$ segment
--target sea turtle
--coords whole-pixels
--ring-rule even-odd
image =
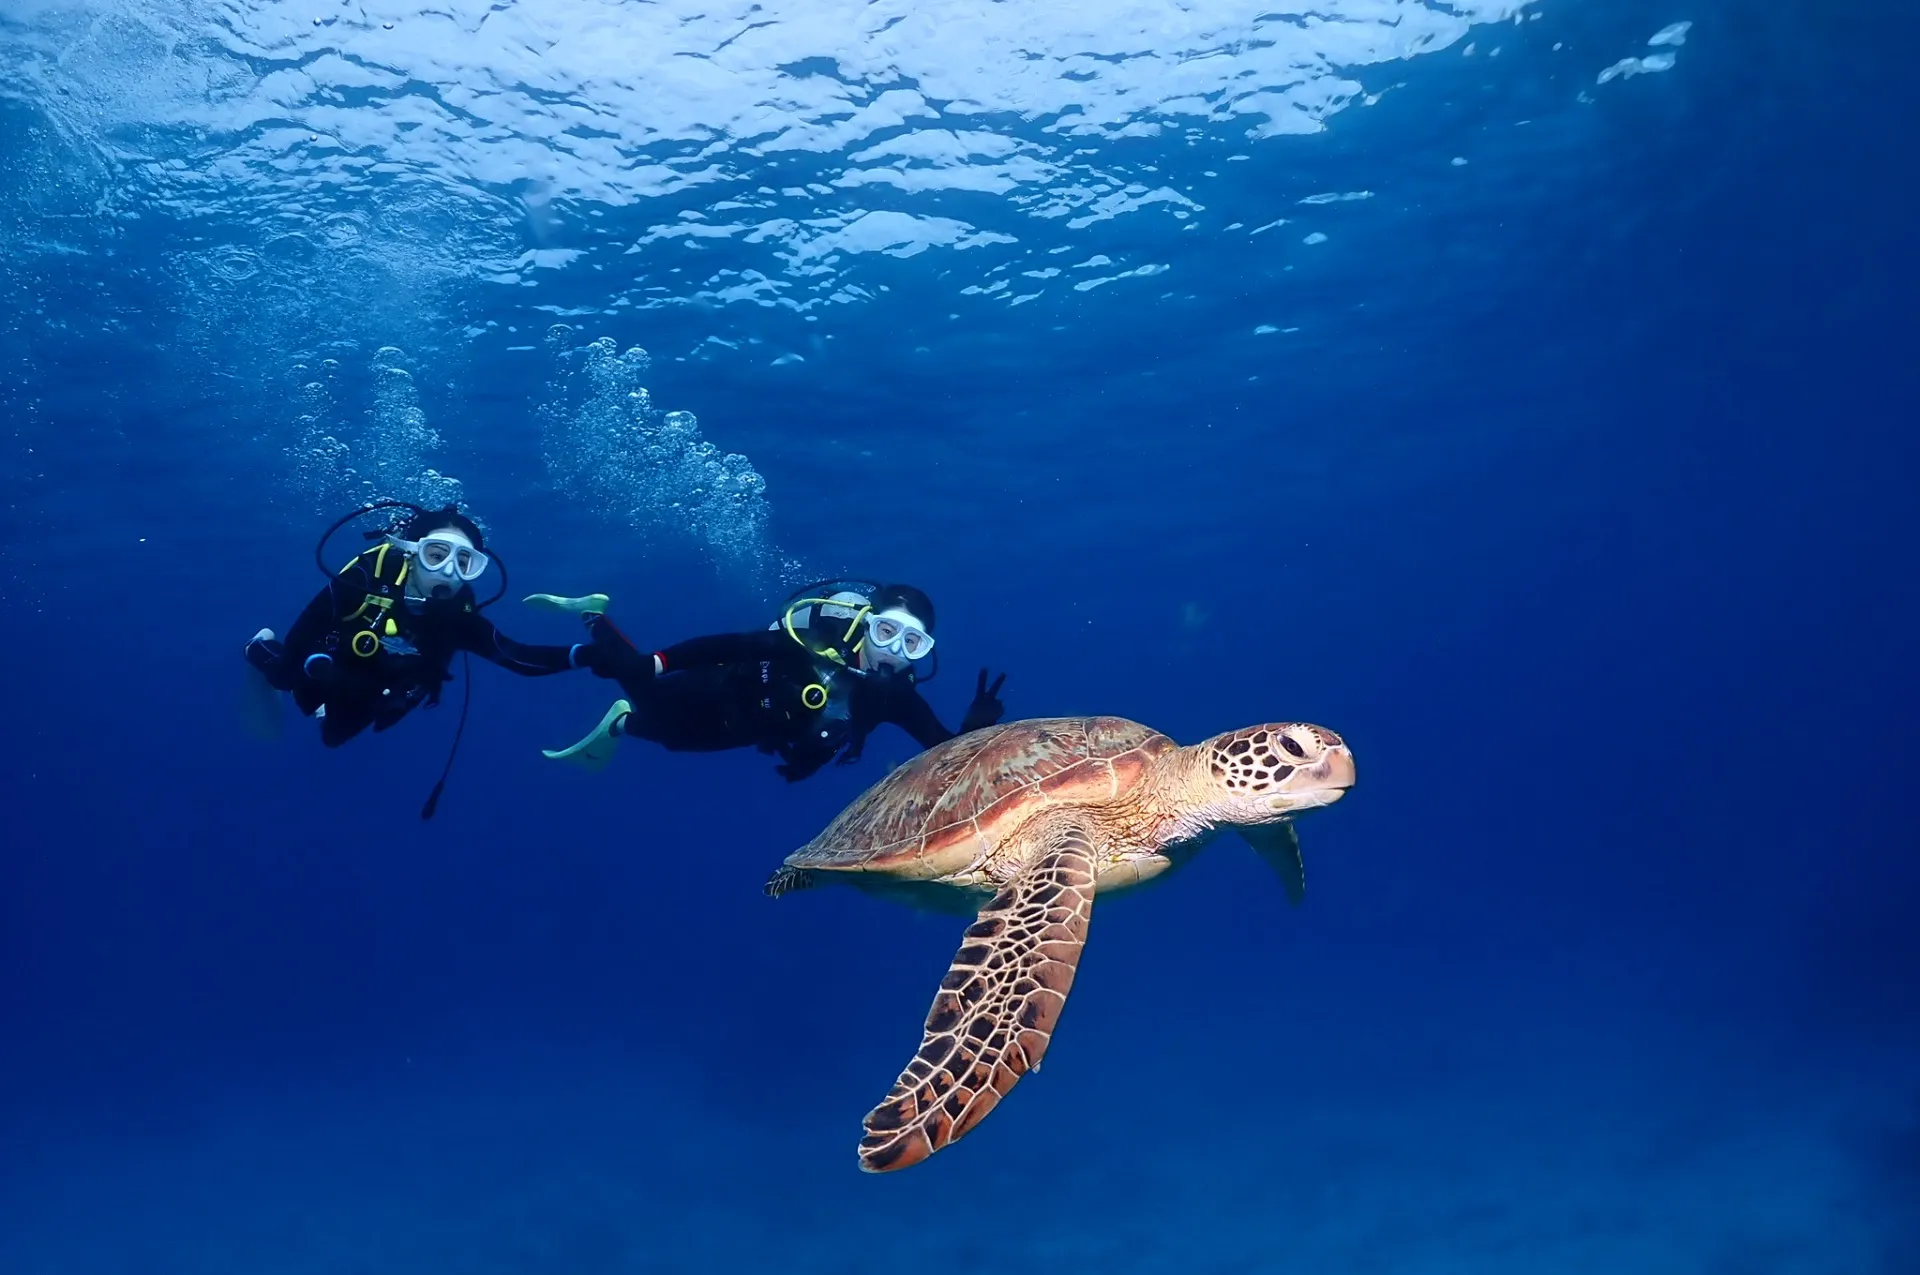
[[[928,1014],[922,1045],[887,1097],[865,1117],[859,1164],[872,1173],[909,1167],[964,1135],[982,1120],[1023,1074],[1039,1066],[1074,978],[1096,893],[1139,885],[1178,865],[1220,828],[1235,827],[1276,870],[1294,903],[1304,892],[1304,872],[1291,816],[1338,800],[1355,780],[1353,756],[1338,734],[1300,722],[1249,726],[1185,747],[1144,725],[1114,716],[1020,720],[970,732],[925,751],[871,787],[810,843],[790,855],[764,888],[773,897],[833,879],[885,894],[977,911]]]

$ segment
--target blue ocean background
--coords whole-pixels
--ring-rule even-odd
[[[1920,1270],[1920,868],[1914,794],[1916,411],[1910,7],[1712,0],[1346,1],[1294,12],[1236,3],[476,3],[10,0],[0,11],[0,606],[7,733],[0,882],[0,1271],[13,1275],[614,1275],[629,1272],[1669,1272],[1893,1275]],[[612,686],[585,674],[525,681],[476,662],[467,736],[436,818],[418,818],[452,736],[460,698],[331,753],[288,705],[277,742],[243,729],[243,641],[287,624],[320,584],[312,543],[331,519],[373,496],[466,503],[511,573],[496,622],[523,641],[574,641],[574,626],[519,605],[523,593],[603,591],[645,645],[765,625],[789,587],[838,572],[911,580],[936,600],[943,671],[925,693],[952,726],[982,665],[1005,671],[1009,717],[1120,713],[1187,741],[1265,719],[1321,722],[1353,744],[1361,779],[1345,801],[1301,820],[1309,893],[1297,909],[1247,850],[1224,839],[1164,886],[1104,902],[1047,1063],[960,1144],[899,1175],[857,1172],[858,1123],[907,1059],[962,924],[841,890],[765,899],[764,878],[913,746],[884,727],[860,763],[787,786],[760,754],[677,755],[631,740],[597,777],[541,759],[596,721]]]

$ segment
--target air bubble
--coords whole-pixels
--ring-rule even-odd
[[[428,464],[428,456],[443,444],[419,403],[410,359],[399,346],[382,346],[368,361],[374,403],[358,429],[343,421],[327,380],[308,381],[299,389],[301,440],[292,451],[302,483],[321,509],[331,509],[346,501],[380,498],[402,499],[431,507],[463,501],[461,483]],[[329,380],[339,365],[335,359],[320,360]]]
[[[261,271],[261,261],[258,255],[250,250],[237,247],[226,247],[214,250],[208,254],[207,263],[211,272],[219,278],[229,282],[241,282],[256,276]]]
[[[358,243],[364,237],[366,230],[365,218],[356,213],[337,213],[330,216],[322,223],[319,234],[323,243],[332,248],[346,248]]]
[[[547,335],[557,359],[548,401],[540,410],[549,475],[566,494],[635,529],[670,531],[697,544],[719,562],[756,573],[792,570],[792,564],[777,560],[767,545],[765,483],[746,456],[727,452],[701,436],[698,416],[686,410],[657,411],[648,388],[639,381],[651,369],[651,354],[637,345],[621,351],[611,336],[568,347],[573,331],[556,324]]]

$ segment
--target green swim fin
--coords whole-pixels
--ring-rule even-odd
[[[626,699],[615,700],[595,728],[581,740],[562,750],[542,750],[543,756],[549,759],[572,762],[593,773],[598,773],[610,761],[618,741],[613,729],[617,721],[632,711],[632,706]]]
[[[607,611],[610,599],[605,593],[597,593],[576,597],[566,597],[552,594],[536,593],[523,598],[523,603],[538,609],[564,614],[579,615],[604,615]]]
[[[281,695],[255,667],[247,666],[244,671],[239,703],[241,721],[246,732],[257,741],[268,742],[277,740],[282,736],[283,722]]]

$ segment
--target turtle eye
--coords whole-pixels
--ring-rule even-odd
[[[1306,751],[1294,738],[1286,734],[1280,734],[1279,740],[1282,747],[1295,757],[1304,759],[1307,755]]]

